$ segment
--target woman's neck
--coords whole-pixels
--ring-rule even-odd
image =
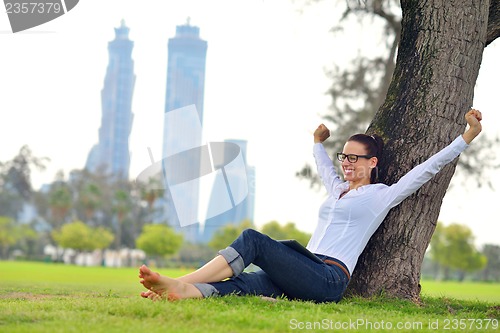
[[[357,189],[362,186],[371,184],[370,183],[370,180],[368,180],[364,179],[357,182],[350,181],[349,184],[349,190]]]

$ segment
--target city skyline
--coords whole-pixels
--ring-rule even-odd
[[[345,67],[360,52],[376,52],[384,42],[385,34],[377,32],[377,26],[360,27],[354,22],[348,22],[346,35],[332,35],[331,28],[337,23],[341,12],[335,3],[327,1],[305,7],[282,0],[268,2],[216,0],[211,2],[189,0],[167,2],[153,0],[143,7],[130,0],[110,1],[87,0],[64,16],[25,33],[11,34],[7,15],[0,16],[0,39],[6,52],[0,53],[0,91],[4,92],[0,101],[6,125],[0,136],[1,142],[8,142],[0,153],[0,161],[10,160],[26,143],[36,156],[46,156],[52,158],[45,171],[32,173],[35,188],[53,181],[57,172],[61,169],[65,174],[84,165],[87,152],[96,141],[101,115],[101,103],[99,94],[107,64],[107,43],[114,38],[113,27],[123,18],[131,28],[130,37],[134,42],[134,66],[137,77],[133,98],[134,127],[130,136],[131,165],[129,174],[133,178],[151,164],[148,146],[157,160],[162,154],[163,111],[165,106],[165,80],[168,36],[174,36],[175,25],[191,16],[193,24],[202,27],[203,38],[210,41],[204,107],[205,116],[203,127],[211,141],[222,141],[227,138],[246,139],[249,143],[247,161],[258,169],[258,184],[256,188],[255,221],[257,227],[273,220],[283,223],[294,221],[299,229],[311,232],[316,222],[318,209],[324,198],[324,191],[310,188],[309,183],[298,179],[295,174],[305,163],[314,164],[311,152],[312,132],[328,113],[331,100],[325,93],[331,84],[327,71],[334,66]],[[476,187],[473,179],[467,186],[468,196],[463,195],[463,187],[459,180],[444,199],[439,220],[446,224],[457,222],[471,226],[478,243],[499,243],[495,236],[499,230],[495,222],[500,213],[497,202],[500,179],[499,171],[491,171],[488,175],[496,190]],[[482,111],[484,116],[484,134],[493,137],[499,133],[495,99],[500,49],[498,39],[485,49],[474,95],[474,106]]]

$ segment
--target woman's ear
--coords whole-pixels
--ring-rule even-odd
[[[374,157],[370,158],[370,168],[375,168],[377,166],[378,162],[378,158],[377,157]]]

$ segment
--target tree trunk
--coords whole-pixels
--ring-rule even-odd
[[[394,75],[384,104],[377,112],[368,130],[369,133],[377,133],[385,139],[386,147],[380,163],[380,179],[387,184],[392,184],[411,169],[453,141],[465,128],[464,114],[472,105],[474,86],[478,75],[486,40],[489,0],[402,0],[402,33]],[[436,224],[443,198],[455,169],[456,161],[448,165],[435,177],[397,207],[392,210],[370,241],[359,259],[347,293],[369,296],[383,292],[387,295],[420,301],[420,271],[425,251],[429,243]]]
[[[500,36],[500,1],[496,0],[490,0],[489,15],[488,19],[487,36],[486,45],[488,45]]]

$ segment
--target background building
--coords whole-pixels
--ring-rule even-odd
[[[167,77],[165,105],[165,119],[163,141],[163,158],[170,156],[182,150],[179,146],[193,148],[202,145],[202,138],[201,127],[203,123],[203,107],[207,42],[199,37],[200,28],[190,25],[189,18],[186,24],[177,26],[175,37],[168,39],[168,54]],[[199,223],[181,227],[175,208],[171,199],[171,193],[167,190],[165,195],[166,205],[166,218],[169,223],[183,233],[186,241],[197,242],[199,237]],[[167,115],[171,111],[194,104],[197,109],[200,131],[194,131],[179,125],[179,121],[174,123]],[[193,212],[197,217],[199,198],[199,186],[193,185],[185,194],[192,205]]]
[[[130,162],[129,143],[129,136],[132,128],[133,116],[131,109],[133,92],[135,83],[134,64],[131,55],[134,44],[128,37],[129,29],[122,19],[120,28],[115,28],[115,39],[108,43],[109,61],[104,82],[104,86],[101,92],[102,115],[98,142],[91,150],[86,161],[86,168],[93,172],[100,170],[104,171],[120,178],[128,179]]]
[[[194,103],[198,111],[201,124],[203,121],[204,88],[207,46],[207,42],[200,38],[200,28],[190,25],[189,18],[186,24],[177,26],[175,37],[169,39],[168,44],[168,54],[167,77],[165,108],[165,113]],[[168,149],[168,145],[164,143],[164,149]]]

